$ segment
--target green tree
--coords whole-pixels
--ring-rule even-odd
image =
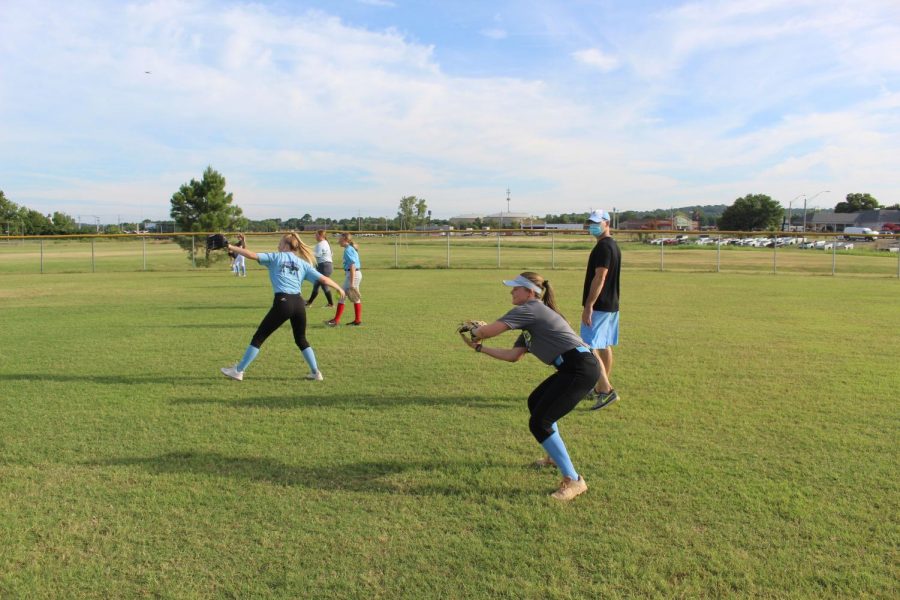
[[[783,208],[768,195],[760,194],[749,194],[741,198],[736,199],[734,203],[724,211],[718,221],[718,226],[720,230],[733,231],[773,230],[778,228],[784,212]]]
[[[848,193],[844,202],[840,202],[835,206],[834,213],[852,213],[867,210],[873,210],[881,207],[880,203],[872,196],[868,193]]]
[[[426,222],[428,216],[427,201],[423,198],[417,199],[415,204],[416,212],[416,226],[420,225]]]
[[[31,209],[27,209],[23,208],[20,212],[20,219],[23,224],[26,235],[50,235],[54,233],[51,219],[39,212]]]
[[[401,198],[398,208],[397,217],[399,230],[413,229],[415,227],[417,204],[418,200],[416,196],[406,196]]]
[[[77,232],[77,224],[74,218],[64,213],[58,212],[54,212],[51,219],[53,229],[55,234],[69,234]]]
[[[222,175],[209,166],[205,171],[200,181],[192,179],[189,183],[183,184],[171,199],[170,215],[183,232],[219,232],[240,230],[245,226],[247,221],[243,216],[241,208],[232,204],[233,199],[232,194],[225,191],[226,180]],[[214,262],[228,258],[225,252],[210,253],[200,239],[194,242],[188,237],[176,237],[177,243],[188,252],[188,259],[196,259],[198,255],[203,255],[202,263],[208,266]]]

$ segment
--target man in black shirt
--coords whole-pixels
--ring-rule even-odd
[[[596,400],[591,410],[602,408],[618,399],[618,395],[610,382],[610,375],[613,362],[612,347],[618,344],[619,312],[619,289],[621,254],[617,244],[610,235],[609,213],[603,209],[594,211],[589,215],[586,225],[597,241],[590,255],[585,276],[582,302],[583,308],[580,333],[583,340],[592,350],[601,362],[601,376],[589,398]]]

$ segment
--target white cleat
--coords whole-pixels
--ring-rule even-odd
[[[238,381],[242,381],[243,377],[243,371],[237,371],[235,367],[227,367],[219,369],[223,375]]]
[[[308,373],[305,377],[306,380],[317,381],[321,381],[325,378],[324,377],[321,371],[317,371],[316,373]]]

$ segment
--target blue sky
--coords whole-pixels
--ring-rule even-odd
[[[210,165],[225,176],[236,201],[250,218],[317,216],[393,216],[402,195],[425,197],[435,217],[506,210],[506,188],[511,189],[511,210],[539,215],[601,208],[639,210],[694,204],[728,204],[747,193],[764,193],[794,208],[823,189],[810,206],[831,207],[849,192],[869,192],[887,205],[900,201],[900,6],[896,0],[750,0],[685,2],[550,0],[411,2],[401,0],[271,1],[254,2],[159,0],[149,2],[2,0],[0,4],[0,187],[11,201],[42,211],[97,216],[104,222],[167,218],[171,194]]]

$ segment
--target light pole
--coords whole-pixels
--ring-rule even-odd
[[[803,230],[804,236],[806,232],[807,208],[807,202],[813,200],[818,196],[824,193],[830,193],[830,190],[824,190],[818,192],[812,196],[808,198],[804,197],[804,205],[803,226]]]
[[[511,189],[507,188],[507,200],[506,198],[507,204],[507,218],[509,218],[510,212],[510,190]],[[502,230],[502,226],[501,224],[501,228]]]
[[[792,227],[791,219],[792,217],[792,203],[798,199],[802,196],[805,196],[805,194],[799,194],[789,202],[789,210],[787,222],[787,231],[792,231],[791,227]],[[784,232],[784,225],[782,229]]]

